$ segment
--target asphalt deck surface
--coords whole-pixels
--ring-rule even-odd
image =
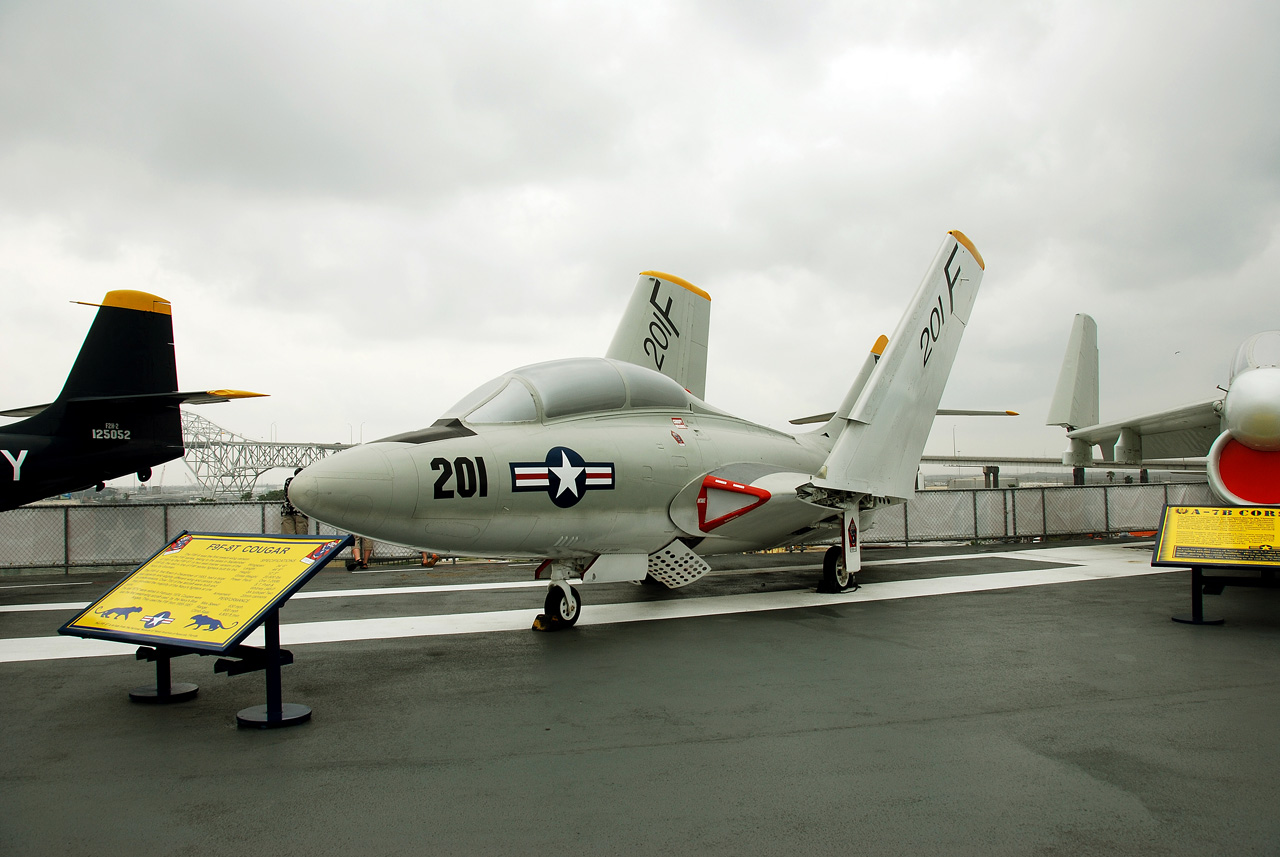
[[[544,591],[484,585],[528,580],[532,565],[466,564],[357,574],[325,569],[282,610],[283,635],[297,662],[283,670],[284,698],[315,710],[310,723],[268,732],[236,728],[236,711],[265,702],[263,675],[215,676],[212,657],[175,659],[172,678],[202,686],[196,700],[162,707],[130,703],[127,690],[154,682],[154,667],[124,655],[84,657],[96,642],[64,637],[40,660],[22,660],[78,610],[38,605],[86,603],[104,593],[119,575],[0,576],[0,855],[269,853],[282,855],[577,854],[1280,854],[1280,672],[1280,591],[1230,588],[1205,600],[1206,614],[1227,619],[1222,627],[1191,627],[1169,621],[1189,608],[1189,571],[1149,572],[1150,548],[1098,544],[1065,553],[1005,546],[867,549],[859,592],[817,597],[818,552],[722,558],[716,573],[677,591],[621,583],[582,587],[585,611],[578,627],[549,635],[526,630]],[[457,617],[519,629],[465,631]]]

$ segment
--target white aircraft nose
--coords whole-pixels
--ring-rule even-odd
[[[403,445],[373,443],[346,450],[309,466],[292,479],[289,490],[290,499],[303,513],[341,529],[374,536],[396,500],[395,475],[385,447]],[[412,486],[405,486],[416,496],[416,477]]]
[[[1280,450],[1280,367],[1261,367],[1240,373],[1233,379],[1224,403],[1224,415],[1227,429],[1237,441],[1253,449],[1264,451]]]

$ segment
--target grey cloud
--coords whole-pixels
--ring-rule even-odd
[[[985,290],[946,398],[958,406],[1022,406],[1047,394],[1073,312],[1094,312],[1107,341],[1107,365],[1159,373],[1159,356],[1192,341],[1205,358],[1137,393],[1105,385],[1114,397],[1193,398],[1237,341],[1263,323],[1280,257],[1278,11],[1264,3],[1230,2],[1195,8],[1146,3],[706,3],[370,3],[67,4],[10,2],[0,8],[0,223],[12,239],[0,247],[6,289],[33,282],[80,297],[130,276],[211,320],[253,315],[252,331],[306,342],[320,375],[367,380],[360,402],[341,400],[341,427],[381,408],[411,419],[396,384],[444,407],[523,341],[528,354],[562,356],[604,342],[638,270],[656,268],[684,276],[713,293],[712,400],[773,422],[824,408],[841,394],[851,360],[892,323],[946,229],[965,229],[989,261]],[[184,364],[199,372],[218,368],[194,340]],[[291,381],[265,376],[282,399],[256,408],[287,408]],[[268,362],[290,353],[275,341],[254,345]],[[394,377],[380,368],[384,361],[411,368]]]

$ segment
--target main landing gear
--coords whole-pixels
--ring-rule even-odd
[[[544,605],[544,613],[537,616],[533,626],[533,630],[552,631],[574,626],[580,616],[582,604],[581,596],[575,587],[562,580],[555,580],[550,584]]]
[[[857,588],[856,576],[847,569],[845,561],[844,550],[842,546],[831,546],[824,555],[822,580],[818,590],[825,593],[837,593],[847,591],[850,587]]]

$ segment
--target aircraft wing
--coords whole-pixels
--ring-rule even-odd
[[[642,272],[605,357],[653,369],[671,378],[699,398],[705,398],[705,386],[710,317],[710,295],[678,277],[655,271]]]
[[[1067,436],[1072,440],[1101,446],[1105,460],[1112,460],[1112,448],[1126,429],[1141,438],[1141,458],[1146,460],[1205,456],[1222,430],[1220,416],[1216,409],[1219,400],[1206,400],[1111,423],[1089,426],[1068,432]]]
[[[140,402],[146,400],[158,401],[164,400],[179,404],[203,404],[218,403],[240,398],[260,397],[268,395],[253,392],[222,389],[221,390],[144,394],[112,397],[77,397],[63,401],[96,401],[101,402],[121,400]],[[25,418],[35,416],[49,407],[52,402],[0,411],[0,417]]]

